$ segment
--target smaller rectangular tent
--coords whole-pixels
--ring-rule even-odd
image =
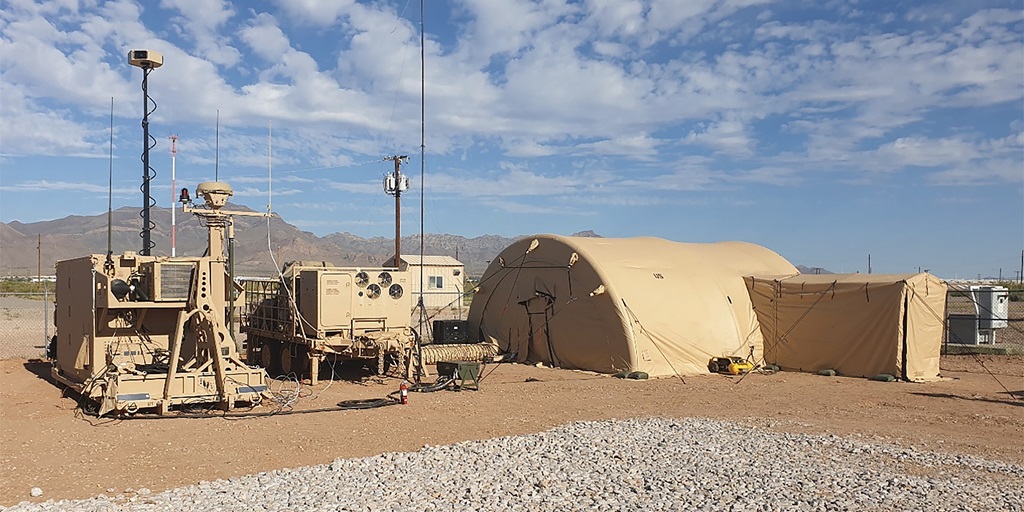
[[[749,276],[744,278],[763,334],[765,362],[789,370],[815,372],[831,368],[841,375],[871,377],[880,374],[889,374],[908,381],[926,381],[938,379],[946,306],[946,283],[927,273],[898,275],[866,274],[836,274],[781,276]]]

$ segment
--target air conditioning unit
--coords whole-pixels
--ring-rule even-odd
[[[150,299],[155,302],[183,302],[188,300],[190,288],[196,266],[194,262],[152,262],[143,264],[142,270],[146,277],[147,284],[146,288]]]

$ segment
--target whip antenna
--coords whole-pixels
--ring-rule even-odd
[[[215,148],[215,181],[219,181],[219,108],[216,112],[216,128],[215,141],[216,139]]]
[[[107,247],[106,260],[103,267],[107,271],[111,271],[114,266],[112,259],[112,183],[113,143],[113,122],[114,98],[111,96],[110,121],[109,148],[108,152],[109,156],[108,181],[108,206],[107,219],[108,223],[107,230]]]
[[[425,40],[424,31],[424,0],[420,0],[420,7],[421,83],[421,162],[420,213],[420,265],[419,288],[418,306],[420,313],[418,327],[418,335],[415,339],[416,347],[416,356],[418,363],[416,377],[417,383],[420,382],[422,371],[422,344],[421,340],[424,332],[425,315],[424,286],[424,251],[425,239],[424,218],[425,148],[425,57],[424,44]],[[396,260],[396,265],[401,264]]]
[[[271,208],[272,202],[272,120],[268,120],[268,197],[267,214],[271,216],[272,212]]]

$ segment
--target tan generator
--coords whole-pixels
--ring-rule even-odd
[[[312,384],[317,384],[319,365],[329,357],[345,360],[376,360],[378,372],[383,373],[389,361],[401,363],[414,343],[409,323],[411,307],[408,272],[392,268],[337,267],[325,262],[298,262],[286,263],[278,279],[251,279],[244,281],[246,302],[243,328],[247,336],[247,361],[259,361],[272,375],[294,373],[299,376],[308,375]]]
[[[230,230],[232,215],[264,215],[252,212],[230,212],[221,209],[232,192],[226,182],[201,183],[195,192],[206,199],[206,207],[194,207],[183,192],[184,211],[196,214],[209,226],[209,255],[200,257],[156,257],[127,252],[120,255],[92,255],[58,262],[55,316],[56,333],[49,351],[53,361],[52,378],[76,390],[85,398],[99,403],[98,415],[114,412],[132,414],[141,409],[155,408],[163,415],[174,406],[193,404],[216,404],[227,410],[238,402],[259,403],[268,392],[266,372],[243,363],[227,326],[229,306],[239,288],[228,277],[224,252],[225,230]]]

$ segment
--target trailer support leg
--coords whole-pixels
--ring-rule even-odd
[[[313,354],[308,355],[309,360],[308,364],[309,368],[310,381],[311,385],[315,385],[318,383],[318,379],[319,367],[322,360],[321,357]]]

